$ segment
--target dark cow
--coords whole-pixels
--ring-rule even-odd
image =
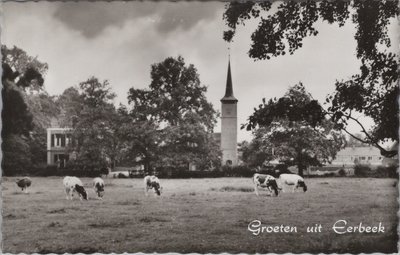
[[[30,178],[29,177],[25,177],[21,179],[17,179],[16,184],[17,182],[17,186],[21,188],[22,191],[26,191],[24,192],[27,193],[27,188],[30,187],[32,182]]]

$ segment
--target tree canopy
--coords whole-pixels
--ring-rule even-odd
[[[135,113],[143,120],[145,119],[159,121],[164,121],[171,125],[177,125],[189,113],[195,113],[201,118],[200,122],[211,131],[216,122],[216,113],[211,103],[207,101],[205,94],[207,87],[201,84],[197,69],[191,64],[186,67],[184,57],[178,56],[177,58],[169,57],[162,62],[151,65],[151,83],[148,90],[131,88],[128,94],[129,103],[134,106]]]
[[[19,87],[25,89],[27,88],[35,90],[39,90],[42,88],[44,81],[44,77],[48,69],[48,65],[39,61],[36,57],[29,56],[25,51],[15,46],[12,48],[7,48],[4,44],[1,47],[2,58],[3,78],[13,82]]]
[[[71,114],[77,114],[76,118],[69,117],[67,118],[75,120],[73,132],[73,141],[71,149],[76,155],[75,161],[82,165],[86,166],[90,170],[100,169],[108,165],[116,158],[113,150],[114,134],[115,130],[112,129],[116,120],[116,111],[112,101],[115,96],[111,91],[110,85],[107,80],[101,82],[96,77],[92,77],[79,84],[79,98],[77,98],[74,90],[70,89],[62,94],[68,98],[75,98],[77,101],[69,103],[78,103],[78,105],[69,105]],[[76,111],[75,107],[80,107],[80,111]],[[59,99],[63,100],[63,96]]]
[[[306,91],[303,85],[300,83],[289,88],[288,92],[281,98],[271,100],[267,102],[264,100],[249,118],[249,122],[247,126],[253,129],[254,137],[250,144],[244,147],[245,157],[251,166],[261,165],[266,161],[277,159],[289,165],[297,165],[300,175],[303,175],[303,170],[310,166],[320,166],[329,162],[335,158],[337,151],[341,148],[345,141],[340,132],[334,129],[334,124],[330,120],[326,119],[322,108],[318,102],[312,99],[311,95]]]
[[[150,170],[154,167],[163,166],[173,166],[179,168],[187,168],[190,163],[195,163],[199,166],[204,167],[216,166],[220,153],[211,134],[216,121],[217,114],[212,105],[206,98],[207,87],[201,84],[197,70],[192,64],[187,66],[183,58],[179,55],[177,58],[169,57],[162,62],[151,65],[151,83],[148,89],[130,89],[128,95],[129,102],[132,107],[130,114],[137,123],[145,123],[146,130],[143,136],[138,136],[133,128],[131,137],[135,138],[136,149],[146,166],[146,170]]]
[[[310,36],[318,36],[318,31],[316,25],[317,21],[323,21],[343,27],[347,21],[353,22],[356,27],[355,39],[357,43],[356,56],[361,61],[360,72],[345,80],[335,82],[336,91],[327,97],[329,105],[328,111],[332,119],[343,130],[351,135],[347,130],[347,125],[350,121],[359,125],[366,138],[359,141],[378,147],[385,156],[396,156],[397,151],[388,151],[379,144],[384,141],[388,140],[398,141],[398,79],[398,56],[389,50],[391,42],[388,32],[388,27],[391,21],[396,22],[399,12],[398,2],[390,0],[378,1],[371,0],[333,1],[306,1],[288,1],[277,4],[277,8],[272,8],[272,3],[267,1],[259,2],[233,2],[227,3],[224,18],[229,29],[224,32],[224,39],[231,42],[235,35],[237,27],[243,25],[250,19],[255,19],[259,20],[258,26],[251,36],[251,43],[248,55],[257,61],[294,53],[303,46],[303,39]],[[354,115],[358,112],[373,119],[376,125],[369,131]]]
[[[42,107],[41,103],[47,100],[40,95],[33,100],[33,96],[28,94],[27,91],[32,90],[41,91],[44,81],[44,76],[47,70],[47,64],[41,62],[36,58],[31,57],[23,50],[17,47],[8,48],[3,44],[1,48],[2,58],[2,67],[3,71],[2,76],[2,101],[3,105],[2,114],[2,147],[3,155],[2,168],[5,174],[14,174],[26,172],[26,166],[37,163],[37,158],[43,159],[43,153],[45,146],[40,150],[30,145],[43,145],[43,136],[37,134],[43,132],[33,132],[35,127],[41,128],[45,119],[35,115],[33,110],[38,110],[38,106]],[[34,102],[38,104],[30,104]],[[49,109],[44,107],[45,110]]]

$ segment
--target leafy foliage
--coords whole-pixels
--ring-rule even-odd
[[[349,81],[336,81],[336,90],[332,95],[328,96],[327,100],[330,104],[329,111],[334,121],[345,131],[350,135],[355,138],[355,136],[346,130],[346,125],[351,121],[357,123],[360,127],[365,138],[359,140],[364,143],[373,144],[381,150],[381,154],[388,157],[392,157],[396,155],[398,151],[388,151],[380,145],[380,142],[388,140],[398,141],[398,117],[399,113],[398,96],[398,88],[397,79],[398,75],[397,62],[397,57],[391,53],[386,54],[378,54],[380,59],[366,61],[362,67],[362,71],[361,75],[354,75]],[[373,119],[375,124],[372,130],[367,130],[356,117],[359,112]]]
[[[249,122],[242,127],[242,128],[246,127],[247,130],[255,129],[257,125],[262,126],[269,126],[277,117],[286,119],[290,121],[305,121],[313,127],[319,124],[324,120],[325,112],[316,100],[311,99],[311,95],[306,92],[302,82],[292,87],[290,87],[288,92],[284,97],[277,99],[270,99],[267,104],[264,98],[262,104],[258,105],[258,109],[254,108],[254,113],[249,118]]]
[[[201,126],[198,114],[193,114],[185,118],[179,126],[169,126],[162,130],[163,138],[161,148],[164,153],[159,165],[161,167],[165,165],[188,169],[189,164],[194,164],[201,169],[210,169],[219,166],[220,160],[219,146],[213,138],[211,133],[208,132]]]
[[[2,79],[2,101],[3,105],[2,114],[2,147],[3,155],[2,168],[5,175],[21,174],[29,170],[28,166],[39,163],[37,159],[43,159],[43,152],[46,148],[45,146],[39,151],[37,151],[35,145],[41,144],[34,133],[40,125],[37,118],[32,111],[35,106],[31,104],[30,95],[26,92],[32,90],[40,91],[44,81],[44,76],[47,70],[47,65],[30,56],[24,51],[14,46],[11,50],[4,45],[1,47],[3,72]]]
[[[62,127],[74,127],[78,119],[83,104],[83,100],[78,89],[74,87],[69,87],[60,95],[56,101],[57,104],[60,109],[60,113],[58,118],[60,123]]]
[[[346,128],[349,120],[359,125],[366,138],[359,141],[368,144],[372,144],[380,149],[382,155],[390,157],[396,155],[398,151],[388,151],[379,145],[384,140],[398,141],[398,84],[398,56],[387,49],[392,45],[388,33],[388,26],[399,14],[398,1],[385,0],[381,1],[368,0],[338,1],[330,1],[326,0],[318,2],[309,0],[307,1],[287,1],[279,4],[275,10],[269,2],[233,2],[226,5],[224,19],[229,29],[224,32],[224,39],[231,42],[239,25],[244,25],[247,20],[254,19],[260,20],[258,26],[251,36],[252,43],[248,53],[251,58],[258,60],[268,59],[289,53],[293,54],[303,46],[303,39],[310,36],[315,36],[319,33],[315,25],[318,20],[336,24],[340,27],[350,20],[355,24],[357,30],[354,36],[357,43],[356,55],[361,61],[360,73],[352,76],[348,81],[337,81],[335,92],[327,98],[327,102],[331,104],[328,110],[332,118],[342,130],[352,135]],[[372,130],[368,130],[355,117],[356,111],[374,119],[375,125]]]
[[[329,162],[336,157],[336,153],[342,146],[344,142],[343,136],[333,128],[333,123],[325,118],[322,108],[317,101],[312,99],[310,94],[305,89],[301,83],[290,88],[283,98],[276,100],[271,100],[267,103],[263,102],[249,118],[250,128],[255,130],[253,131],[254,137],[250,144],[245,148],[245,152],[246,159],[251,166],[261,166],[264,162],[277,158],[281,161],[289,165],[297,165],[300,176],[308,166],[319,166]]]
[[[138,128],[131,128],[128,137],[132,138],[132,149],[145,165],[147,171],[160,167],[170,167],[187,168],[190,162],[202,168],[209,168],[216,165],[220,154],[218,147],[211,136],[211,132],[216,122],[217,113],[213,108],[212,104],[207,101],[205,94],[207,88],[201,84],[196,68],[192,65],[186,66],[183,57],[174,58],[170,57],[159,63],[153,64],[151,68],[151,75],[152,81],[148,90],[130,88],[128,98],[129,102],[133,107],[130,114],[133,119],[133,125]]]
[[[110,90],[108,81],[100,82],[96,77],[91,77],[86,81],[79,83],[80,93],[80,100],[78,100],[80,109],[75,119],[76,121],[73,131],[73,143],[71,149],[76,155],[75,161],[79,164],[86,166],[89,170],[99,169],[109,164],[108,160],[112,160],[115,158],[110,152],[113,147],[109,146],[114,142],[114,131],[112,128],[114,124],[116,112],[111,100],[116,96]],[[70,113],[77,113],[73,109]],[[74,98],[74,91],[71,96]]]
[[[22,90],[20,89],[13,83],[8,80],[3,75],[2,101],[3,102],[2,119],[3,126],[2,127],[2,139],[12,134],[22,135],[29,136],[29,132],[33,129],[33,115],[29,112],[28,107],[24,99],[24,95]]]
[[[10,134],[2,139],[2,151],[3,155],[2,166],[3,174],[7,175],[26,174],[27,166],[31,165],[31,157],[30,150],[28,142],[28,139],[19,135],[14,134]]]
[[[144,90],[132,88],[129,90],[128,99],[130,104],[134,106],[134,110],[137,117],[142,120],[153,120],[159,122],[164,121],[173,126],[178,125],[188,113],[196,113],[200,118],[201,123],[211,131],[216,122],[216,112],[213,108],[212,104],[207,101],[205,94],[207,87],[201,84],[197,70],[193,65],[186,66],[183,58],[179,55],[176,59],[171,57],[167,58],[164,61],[151,65],[151,77],[152,81],[148,90]]]
[[[28,55],[25,51],[15,46],[11,49],[7,48],[4,44],[1,47],[2,58],[3,78],[12,81],[19,87],[25,89],[27,88],[35,90],[40,90],[42,87],[44,82],[44,78],[43,78],[47,71],[48,65],[39,61],[36,57],[32,57]]]

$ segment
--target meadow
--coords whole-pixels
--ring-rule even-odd
[[[151,193],[145,197],[142,179],[106,179],[106,192],[103,200],[96,200],[90,178],[81,178],[89,193],[89,201],[66,200],[61,177],[32,178],[33,182],[28,194],[22,193],[17,187],[12,177],[2,177],[2,235],[2,251],[6,253],[106,253],[141,252],[218,253],[222,252],[237,253],[241,252],[250,253],[369,253],[374,252],[393,253],[397,251],[397,233],[398,189],[396,179],[350,178],[314,178],[306,180],[308,187],[308,192],[282,193],[277,197],[270,197],[265,191],[258,197],[254,194],[251,178],[181,179],[162,179],[163,192],[161,197],[156,197]],[[345,220],[351,225],[363,224],[374,226],[380,222],[385,228],[385,233],[348,233],[340,235],[331,230],[336,220]],[[252,220],[260,220],[263,224],[276,226],[283,225],[297,226],[297,233],[261,233],[255,237],[247,228]],[[322,228],[320,233],[306,233],[306,227],[321,224]]]

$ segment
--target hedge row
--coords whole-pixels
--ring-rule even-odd
[[[354,169],[355,176],[359,177],[363,177],[384,178],[398,178],[399,176],[398,170],[396,166],[387,166],[389,167],[380,166],[373,170],[370,166],[366,165],[356,165]]]
[[[34,166],[29,169],[29,173],[27,170],[25,173],[20,173],[17,175],[36,176],[41,176],[45,177],[50,176],[67,176],[88,177],[98,177],[105,173],[104,169],[88,169],[73,167],[75,168],[56,168],[58,167],[54,165],[50,165],[48,166]]]
[[[268,174],[278,178],[279,173],[291,173],[286,169],[279,169],[279,172],[275,169],[264,169],[260,171],[257,171],[246,166],[236,166],[232,167],[224,166],[220,169],[211,171],[188,171],[185,169],[159,169],[156,171],[156,175],[161,178],[207,178],[230,177],[252,177],[255,173]],[[67,168],[60,169],[53,165],[54,166],[34,167],[30,168],[28,173],[20,173],[17,175],[40,176],[63,176],[92,177],[98,177],[109,172],[105,169],[89,169],[82,167],[75,166]],[[356,165],[354,173],[356,177],[390,178],[398,178],[397,167],[393,166],[387,167],[382,166],[372,170],[368,165]],[[332,172],[329,172],[322,176],[314,176],[317,177],[333,177],[338,175]],[[345,172],[338,171],[339,176],[346,176]],[[141,178],[144,176],[134,176]]]
[[[272,176],[278,177],[278,173],[273,169],[265,169],[258,171],[247,166],[224,166],[220,169],[211,171],[188,171],[185,169],[173,169],[169,168],[163,169],[159,169],[156,171],[156,175],[161,178],[207,178],[228,177],[252,177],[256,173],[274,175]],[[290,173],[288,170],[280,170],[281,172]]]

